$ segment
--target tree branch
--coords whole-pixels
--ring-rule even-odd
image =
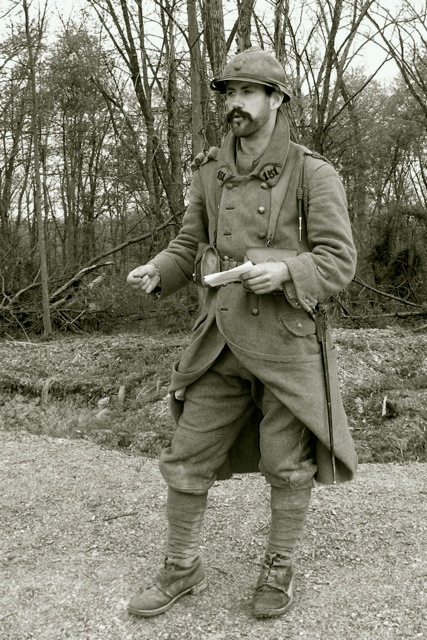
[[[414,307],[423,308],[424,305],[413,303],[391,294],[386,293],[367,284],[360,278],[358,276],[354,276],[353,282],[371,291],[376,293],[381,296],[389,298],[399,302],[405,305]],[[425,311],[420,314],[426,313],[427,311]],[[416,314],[421,312],[415,312]],[[390,315],[395,315],[394,313]]]

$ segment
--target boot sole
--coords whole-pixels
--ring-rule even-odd
[[[293,600],[290,600],[285,606],[280,609],[268,610],[261,611],[257,612],[252,611],[253,616],[257,618],[270,618],[280,616],[286,613],[291,607],[293,603]]]
[[[203,592],[208,586],[206,577],[203,581],[193,586],[188,589],[183,591],[177,595],[170,601],[166,604],[156,609],[150,610],[135,609],[135,608],[128,606],[128,612],[134,615],[144,617],[148,617],[155,616],[161,614],[165,612],[169,609],[182,597],[186,595],[197,595]]]

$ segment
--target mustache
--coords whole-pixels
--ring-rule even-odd
[[[243,110],[239,108],[234,108],[229,112],[227,113],[226,118],[228,123],[230,123],[234,117],[243,117],[249,120],[249,121],[253,121],[253,119],[251,115]]]

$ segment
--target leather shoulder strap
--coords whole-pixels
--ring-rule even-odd
[[[291,143],[285,165],[283,170],[276,185],[271,188],[271,211],[267,234],[267,246],[273,246],[277,224],[283,202],[287,194],[294,171],[298,168],[298,162],[301,166],[300,173],[300,181],[304,158],[304,150],[298,145]]]
[[[309,192],[306,179],[305,162],[305,158],[309,156],[315,159],[323,161],[332,166],[332,163],[327,158],[322,155],[303,147],[304,151],[304,160],[301,166],[299,183],[297,191],[298,210],[299,220],[299,237],[301,241],[302,224],[303,218],[307,218],[309,213]]]

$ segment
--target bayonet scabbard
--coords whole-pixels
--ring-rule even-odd
[[[329,446],[331,459],[332,473],[332,483],[336,485],[336,465],[334,447],[334,436],[333,421],[329,369],[327,339],[327,330],[326,311],[323,305],[319,303],[316,308],[314,316],[317,338],[320,345],[321,352],[323,373],[325,388],[325,392],[327,408],[329,439]]]

